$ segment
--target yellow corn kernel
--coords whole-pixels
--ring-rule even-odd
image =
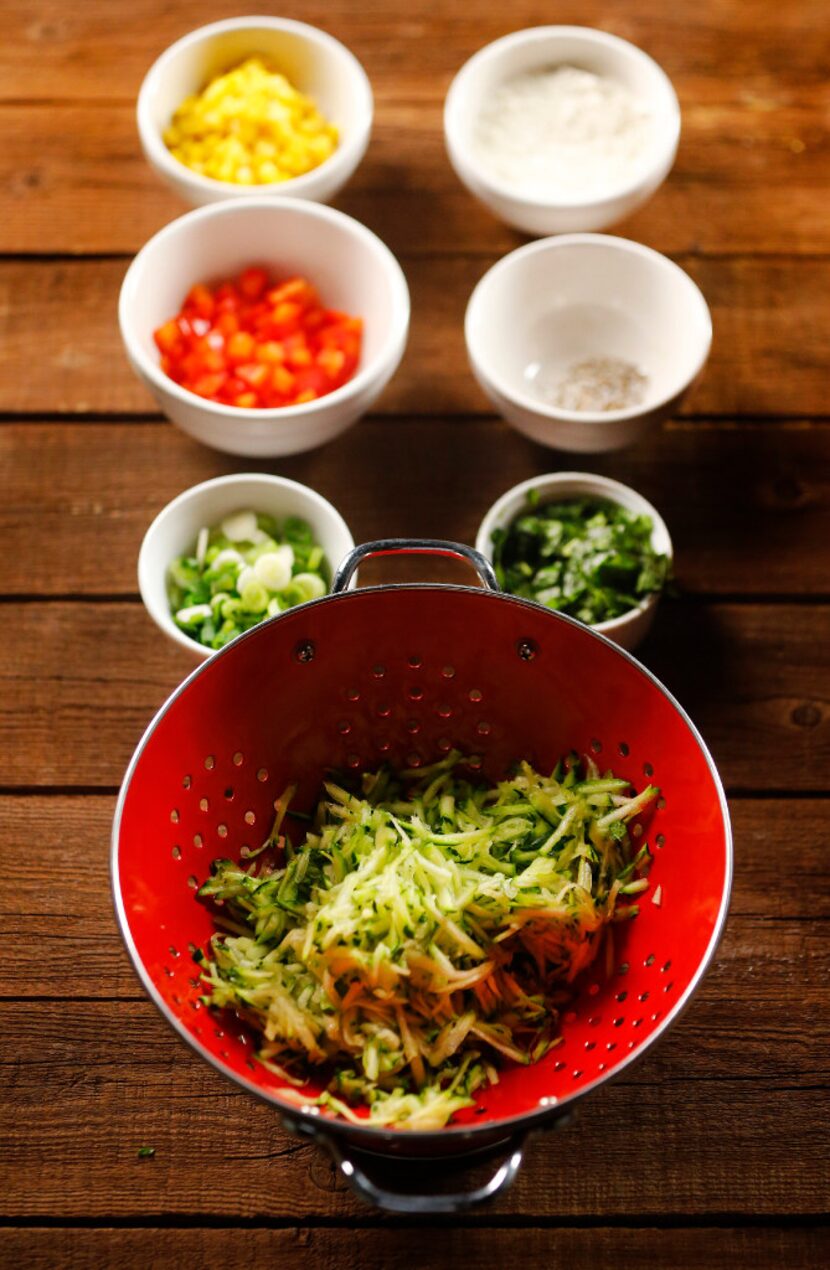
[[[338,130],[320,114],[314,102],[297,91],[282,73],[269,68],[260,58],[251,58],[212,80],[201,93],[187,98],[179,107],[162,136],[172,155],[186,166],[215,179],[249,185],[280,182],[312,170],[331,156],[338,143]]]

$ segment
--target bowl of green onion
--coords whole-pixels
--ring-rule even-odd
[[[169,638],[195,655],[206,658],[258,623],[327,593],[335,568],[355,544],[347,525],[332,504],[309,487],[275,475],[254,474],[229,475],[204,482],[180,493],[158,514],[145,534],[138,560],[139,589],[148,614]]]
[[[492,562],[502,590],[579,619],[627,650],[635,648],[650,629],[661,593],[671,573],[673,552],[669,531],[657,510],[635,490],[609,478],[585,472],[562,472],[532,477],[505,492],[489,510],[479,527],[475,547]]]

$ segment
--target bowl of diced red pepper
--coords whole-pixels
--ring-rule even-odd
[[[341,433],[373,404],[400,362],[408,332],[409,300],[405,279],[395,258],[373,233],[342,213],[320,205],[267,196],[258,199],[212,204],[177,219],[151,239],[133,261],[122,285],[118,316],[129,360],[167,416],[197,440],[229,453],[266,457],[308,450]]]

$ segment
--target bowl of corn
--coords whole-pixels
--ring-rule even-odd
[[[368,78],[354,55],[336,39],[308,24],[287,19],[263,16],[231,19],[204,26],[182,37],[162,53],[145,76],[138,97],[136,121],[144,154],[155,171],[176,193],[194,206],[268,191],[318,201],[328,201],[351,177],[368,147],[374,104]]]

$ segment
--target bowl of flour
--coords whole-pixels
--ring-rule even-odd
[[[462,67],[451,84],[444,108],[445,139],[451,164],[466,187],[508,224],[532,234],[591,231],[613,224],[643,204],[655,192],[673,166],[680,134],[680,110],[672,84],[657,63],[634,45],[601,31],[581,27],[551,26],[518,31],[483,48]]]

